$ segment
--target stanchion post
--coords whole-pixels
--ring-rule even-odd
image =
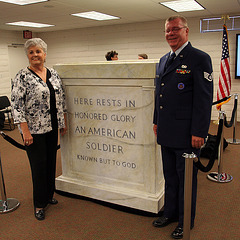
[[[190,240],[190,235],[191,219],[191,215],[192,195],[192,186],[193,166],[193,159],[196,159],[197,157],[194,153],[190,154],[185,153],[183,156],[184,158],[185,156],[185,175],[184,194],[184,217],[183,232],[184,230],[183,239],[186,240]]]
[[[237,107],[238,103],[236,106],[235,116],[234,114],[233,129],[233,138],[230,138],[226,140],[228,143],[233,144],[240,144],[240,140],[238,139],[236,139],[236,134],[237,130],[236,132],[237,126]],[[238,102],[238,94],[236,94],[238,93],[234,94],[236,102],[237,100]]]
[[[1,152],[0,155],[0,175],[1,173],[0,180],[0,187],[1,195],[3,203],[3,207],[8,207],[4,205],[8,204],[7,203],[6,192],[4,181],[2,169],[1,158]]]
[[[223,127],[221,135],[221,138],[218,151],[218,172],[213,172],[207,175],[207,178],[210,180],[221,183],[224,183],[232,181],[233,177],[232,176],[228,174],[223,172],[223,160],[222,160],[224,144],[224,127]],[[225,113],[224,111],[219,111],[219,119],[224,119]]]
[[[6,195],[6,191],[4,181],[2,168],[1,157],[1,152],[0,154],[0,188],[2,200],[0,200],[0,213],[6,213],[15,210],[20,204],[18,200],[13,198],[9,198],[7,199]]]
[[[224,142],[224,127],[223,125],[221,137],[220,140],[220,142],[218,150],[218,173],[222,173],[223,171],[222,172],[223,168],[223,163],[222,158],[223,154]],[[224,111],[220,111],[220,119],[224,119],[225,112]],[[221,174],[218,174],[218,178],[219,176]]]

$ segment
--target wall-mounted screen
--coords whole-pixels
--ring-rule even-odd
[[[240,34],[236,34],[236,57],[235,72],[235,78],[236,78],[240,79]]]

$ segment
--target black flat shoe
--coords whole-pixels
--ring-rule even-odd
[[[58,202],[55,198],[51,198],[53,199],[49,200],[49,204],[50,204],[54,205],[58,203]]]
[[[160,227],[158,228],[164,227],[168,225],[173,222],[177,222],[179,220],[175,218],[167,218],[164,216],[159,217],[158,219],[153,221],[153,223],[152,223],[154,227]]]
[[[37,220],[44,220],[45,218],[45,214],[44,209],[42,209],[38,210],[37,212],[35,208],[35,216]]]

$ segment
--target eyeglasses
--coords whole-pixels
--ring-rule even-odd
[[[179,27],[181,28],[177,27],[173,27],[175,28],[165,30],[164,32],[168,34],[169,33],[172,31],[173,33],[177,33],[179,31],[184,28],[188,28],[184,26],[185,27]]]

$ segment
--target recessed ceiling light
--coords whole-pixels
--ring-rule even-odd
[[[27,22],[23,21],[19,21],[19,22],[6,23],[6,24],[11,25],[21,26],[28,27],[33,27],[37,28],[50,27],[55,25],[43,24],[39,23]]]
[[[91,19],[100,21],[105,20],[121,19],[118,17],[117,17],[101,13],[99,12],[91,11],[89,12],[85,12],[81,13],[71,14],[71,15],[79,17]]]
[[[49,0],[0,0],[0,2],[4,2],[9,3],[20,5],[24,5],[36,3],[48,1]]]
[[[175,0],[177,1],[162,2],[158,2],[161,4],[177,12],[195,11],[200,10],[204,10],[204,8],[194,0]]]

